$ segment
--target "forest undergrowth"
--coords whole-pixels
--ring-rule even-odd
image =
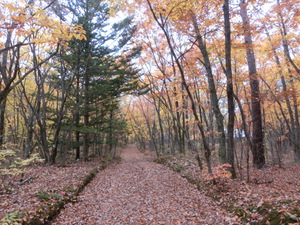
[[[179,173],[191,183],[197,185],[199,191],[215,200],[217,204],[241,218],[244,224],[269,224],[273,225],[284,224],[299,224],[300,220],[300,164],[294,164],[286,165],[281,168],[277,166],[268,166],[263,169],[259,170],[251,168],[249,172],[250,176],[249,182],[242,178],[246,177],[246,171],[242,170],[237,179],[230,179],[222,167],[216,167],[214,171],[215,184],[213,184],[212,179],[205,170],[201,172],[194,154],[188,154],[184,155],[180,154],[175,156],[160,157],[154,161],[161,163],[171,168],[175,171]]]
[[[0,192],[0,225],[9,224],[45,224],[57,216],[64,205],[70,202],[76,202],[78,194],[83,190],[86,185],[90,183],[99,171],[105,169],[108,165],[119,161],[118,158],[107,157],[105,158],[99,158],[89,162],[79,162],[67,163],[63,166],[56,165],[34,164],[26,167],[22,173],[15,175],[0,176],[5,186],[1,187]]]

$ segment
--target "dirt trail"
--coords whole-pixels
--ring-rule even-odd
[[[96,177],[84,190],[78,198],[78,202],[74,204],[70,203],[52,223],[53,224],[139,224],[231,224],[233,216],[217,206],[213,201],[200,193],[197,189],[178,174],[163,166],[152,162],[143,154],[138,151],[135,145],[129,145],[121,151],[122,163],[109,167],[99,173]]]

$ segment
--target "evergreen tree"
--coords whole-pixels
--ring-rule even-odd
[[[71,113],[68,119],[65,120],[64,127],[75,132],[75,140],[72,146],[76,148],[76,158],[80,158],[80,146],[82,145],[82,152],[83,160],[88,160],[89,150],[92,141],[99,145],[107,143],[111,152],[113,144],[116,130],[115,127],[122,130],[120,125],[124,126],[124,122],[119,120],[116,116],[119,108],[119,99],[125,92],[130,92],[138,87],[138,70],[133,67],[132,59],[139,55],[141,48],[132,46],[130,42],[132,36],[136,29],[136,26],[132,25],[132,17],[127,18],[114,24],[109,23],[109,4],[95,0],[75,0],[69,2],[68,8],[72,13],[73,23],[81,24],[86,32],[86,40],[72,40],[64,57],[70,71],[74,74],[73,91],[67,103]],[[100,136],[103,140],[98,140]]]

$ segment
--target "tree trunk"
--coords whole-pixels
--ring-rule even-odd
[[[0,129],[0,149],[2,148],[4,143],[5,129],[5,118],[6,102],[7,96],[9,92],[8,88],[7,90],[7,85],[9,84],[9,80],[7,72],[8,54],[9,56],[8,51],[5,51],[2,55],[2,61],[0,65],[0,74],[1,72],[0,81]],[[7,34],[5,45],[5,48],[8,48],[10,46],[11,42],[12,35],[12,31],[9,30]],[[3,82],[5,84],[3,89],[2,90],[2,86]]]
[[[204,61],[202,62],[206,70],[206,74],[209,87],[210,94],[211,106],[213,109],[215,116],[216,119],[219,144],[219,160],[221,164],[227,163],[226,162],[226,140],[224,128],[223,116],[220,109],[217,94],[216,88],[215,86],[213,74],[209,57],[204,41],[200,32],[196,17],[193,13],[192,15],[192,19],[198,45],[199,48],[202,54],[203,58]]]
[[[241,15],[243,23],[244,34],[246,50],[247,60],[248,65],[250,82],[251,96],[251,106],[252,128],[253,126],[252,133],[253,133],[252,140],[252,144],[253,164],[255,168],[261,168],[265,165],[264,142],[264,136],[262,124],[262,118],[260,96],[259,81],[258,79],[255,58],[253,46],[252,41],[251,29],[249,19],[247,12],[247,3],[245,3],[245,0],[241,0],[240,4],[241,10]]]
[[[89,75],[87,71],[86,72],[84,76],[84,86],[85,90],[84,101],[84,124],[85,130],[83,140],[83,160],[86,161],[88,160],[89,148],[89,131],[88,133],[89,125]]]
[[[155,107],[157,113],[159,126],[160,132],[160,152],[163,154],[165,152],[165,148],[164,133],[162,121],[161,116],[161,101],[162,100],[158,99],[158,104],[156,104],[156,100],[157,99],[153,98]]]
[[[227,161],[231,166],[230,171],[232,175],[232,178],[236,178],[236,174],[234,166],[234,129],[235,107],[234,103],[233,80],[232,76],[231,55],[231,29],[230,25],[229,4],[229,0],[225,0],[223,5],[224,15],[225,38],[225,52],[226,68],[227,84],[227,88],[228,110],[228,124],[227,128],[228,132],[227,143]]]
[[[33,126],[33,122],[34,116],[32,112],[28,119],[29,121],[27,125],[26,136],[24,152],[24,156],[25,158],[29,158],[34,146],[33,143],[33,135],[34,131]]]
[[[109,147],[109,153],[111,153],[112,155],[113,151],[113,110],[110,111],[109,120],[109,132],[108,136],[109,140],[108,139]]]
[[[2,99],[4,100],[0,101],[0,149],[1,149],[4,143],[5,129],[5,115],[6,103],[6,99]]]
[[[80,132],[78,131],[80,123],[80,115],[79,110],[80,98],[79,93],[80,83],[78,74],[77,73],[76,80],[76,99],[75,116],[75,125],[76,129],[75,134],[75,151],[76,151],[75,155],[75,159],[78,160],[80,159]]]

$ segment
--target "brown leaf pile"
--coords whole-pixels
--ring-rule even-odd
[[[239,179],[232,180],[225,177],[218,180],[217,185],[212,185],[211,181],[206,180],[201,172],[193,155],[170,157],[163,160],[172,170],[161,165],[153,162],[151,157],[140,153],[134,145],[129,145],[122,153],[122,163],[113,165],[97,174],[93,181],[87,186],[74,202],[68,203],[57,218],[53,220],[51,224],[191,224],[299,224],[300,207],[300,165],[292,165],[281,168],[274,166],[259,170],[251,170],[250,183],[246,183],[245,180]],[[19,181],[14,180],[15,184],[11,193],[2,193],[0,200],[0,219],[9,213],[16,212],[24,212],[26,216],[38,213],[45,198],[54,198],[58,196],[62,198],[70,192],[74,191],[90,171],[102,165],[98,163],[82,163],[78,162],[67,167],[39,166],[29,168],[24,175],[23,180],[27,178],[32,177],[29,181],[19,186]]]
[[[99,166],[99,163],[95,162],[84,163],[82,162],[78,162],[72,164],[67,167],[47,166],[35,166],[27,168],[23,176],[23,180],[28,179],[28,181],[21,185],[22,182],[15,179],[11,190],[10,192],[5,192],[0,195],[0,220],[11,213],[17,212],[17,214],[27,217],[34,216],[41,207],[43,199],[41,198],[46,193],[45,197],[61,197],[62,199],[71,192],[74,192],[78,186],[89,172]]]
[[[250,182],[248,183],[242,179],[233,179],[224,178],[220,180],[216,185],[212,185],[211,182],[206,181],[200,171],[196,161],[193,155],[179,155],[179,156],[168,158],[164,164],[170,167],[192,182],[196,183],[202,193],[215,199],[217,204],[239,216],[245,224],[299,224],[300,220],[300,164],[291,165],[280,168],[276,166],[270,166],[261,170],[256,170],[251,168],[250,175]]]
[[[123,152],[122,156],[123,162],[120,164],[112,166],[98,173],[96,177],[84,190],[78,198],[79,202],[74,204],[70,203],[65,208],[52,224],[157,224],[240,224],[238,218],[217,205],[212,199],[200,193],[195,185],[190,184],[187,180],[183,178],[178,174],[163,166],[146,160],[144,156],[138,152],[135,146],[129,145]]]

